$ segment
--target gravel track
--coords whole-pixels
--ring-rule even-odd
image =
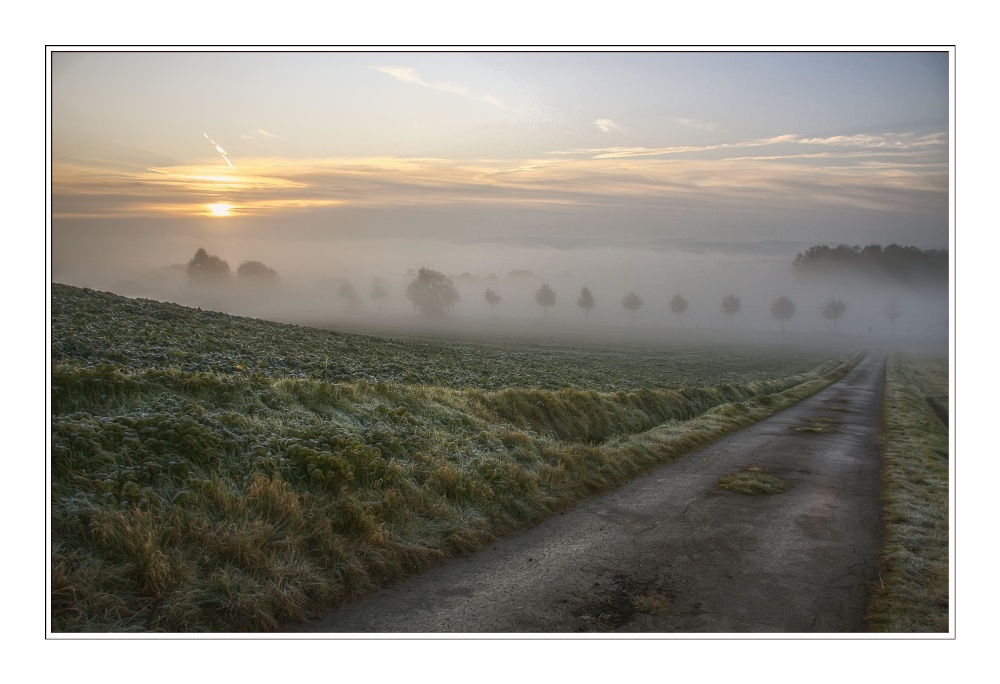
[[[596,632],[651,633],[846,633],[866,631],[865,614],[877,575],[881,530],[879,433],[885,362],[881,356],[869,355],[840,381],[795,406],[638,479],[613,492],[593,498],[526,531],[490,545],[478,553],[452,560],[287,631],[302,633],[563,633]],[[716,485],[722,476],[748,468],[761,468],[792,486],[781,494],[751,496],[722,490]]]

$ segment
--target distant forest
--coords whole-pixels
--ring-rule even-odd
[[[949,272],[949,259],[947,250],[922,250],[916,247],[891,244],[883,248],[879,245],[870,245],[865,247],[841,245],[834,248],[824,245],[815,246],[796,256],[794,265],[798,272],[808,274],[841,274],[850,273],[886,277],[901,281],[912,282],[941,279],[947,280]]]

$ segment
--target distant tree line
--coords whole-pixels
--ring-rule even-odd
[[[864,247],[842,245],[835,247],[824,245],[814,246],[795,257],[794,265],[798,272],[807,274],[852,272],[887,277],[901,281],[912,282],[931,279],[947,279],[949,271],[949,259],[947,250],[922,250],[916,247],[891,244],[887,246],[871,245]]]
[[[443,319],[452,314],[461,297],[451,278],[430,268],[420,268],[406,290],[406,295],[413,305],[415,311],[430,319]],[[824,246],[814,247],[795,259],[798,268],[814,268],[816,264],[847,263],[852,259],[880,260],[890,264],[912,259],[914,264],[925,258],[929,264],[941,254],[937,252],[922,252],[915,248],[899,248],[895,244],[884,249],[873,245],[863,249],[843,246],[833,249]],[[231,282],[232,274],[228,262],[200,247],[185,268],[192,282],[208,284]],[[236,272],[237,280],[248,283],[273,283],[279,279],[278,272],[261,262],[253,260],[242,262]],[[796,313],[795,303],[787,297],[781,295],[771,304],[771,315],[785,330],[785,325]],[[822,316],[832,322],[834,332],[847,307],[843,301],[832,297],[821,309]],[[535,302],[541,306],[546,317],[557,301],[556,292],[545,282],[535,293]],[[356,311],[360,303],[359,294],[349,282],[343,280],[335,293],[345,301],[350,310]],[[728,317],[730,329],[734,318],[742,309],[740,297],[730,293],[721,300],[721,311]],[[634,326],[636,314],[643,306],[644,300],[636,292],[629,292],[620,302],[629,313]],[[596,305],[596,300],[589,287],[583,287],[576,302],[588,320],[590,312]],[[676,293],[668,303],[679,321],[688,308],[688,300]],[[382,280],[376,278],[370,294],[371,298],[379,303],[388,296]],[[885,314],[893,327],[902,314],[897,301],[887,303]],[[503,300],[493,289],[487,289],[483,295],[492,316],[494,308]]]

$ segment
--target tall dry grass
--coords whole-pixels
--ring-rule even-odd
[[[882,483],[885,529],[880,579],[870,611],[869,624],[872,631],[901,633],[950,632],[949,519],[949,431],[948,418],[949,372],[947,359],[918,357],[896,354],[890,358],[887,368],[885,405],[884,460]]]

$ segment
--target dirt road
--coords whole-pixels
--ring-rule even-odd
[[[590,632],[717,633],[824,633],[865,631],[864,615],[876,575],[881,526],[879,498],[880,455],[877,446],[885,360],[869,355],[841,381],[796,406],[641,478],[467,557],[455,559],[289,631],[357,633],[559,633]],[[780,494],[752,496],[718,489],[720,477],[750,467],[762,468],[792,486]]]

